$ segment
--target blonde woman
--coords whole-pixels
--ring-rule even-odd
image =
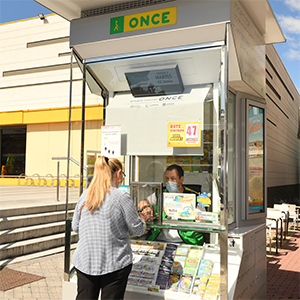
[[[122,164],[118,159],[101,156],[96,160],[93,179],[88,189],[84,191],[79,200],[75,209],[72,224],[72,228],[79,236],[79,240],[77,248],[72,258],[72,261],[76,269],[78,282],[77,287],[77,300],[82,299],[98,299],[101,289],[101,299],[123,299],[127,283],[127,280],[132,267],[132,255],[130,243],[129,232],[136,236],[140,236],[145,232],[147,216],[142,213],[138,214],[130,195],[118,189],[118,187],[123,180]]]

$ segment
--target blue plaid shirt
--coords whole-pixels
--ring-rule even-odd
[[[129,235],[129,232],[134,235],[139,236],[143,234],[146,225],[139,217],[136,209],[130,195],[112,186],[109,194],[107,194],[103,203],[98,209],[91,214],[84,205],[80,214],[81,209],[85,202],[87,190],[83,192],[76,206],[73,217],[72,226],[73,230],[79,235],[79,240],[78,245],[72,258],[72,262],[77,269],[82,272],[89,275],[102,275],[122,269],[132,263],[132,254]]]

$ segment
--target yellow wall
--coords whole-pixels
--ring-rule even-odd
[[[0,126],[14,125],[35,124],[53,123],[64,122],[68,122],[69,118],[69,108],[65,107],[60,108],[54,108],[40,109],[17,111],[6,111],[0,112]],[[85,116],[86,120],[103,120],[103,106],[99,104],[96,105],[92,105],[86,106]],[[72,107],[71,116],[71,121],[81,121],[81,107]]]
[[[67,157],[68,145],[68,123],[62,123],[38,124],[27,125],[26,159],[26,175],[32,175],[37,172],[40,176],[45,176],[48,174],[55,176],[57,175],[57,160],[53,160],[52,157]],[[85,126],[85,138],[84,165],[86,165],[86,150],[93,150],[100,151],[101,147],[101,132],[102,120],[96,121],[86,121]],[[81,122],[72,122],[71,127],[71,141],[70,156],[77,161],[80,162],[81,139]],[[70,161],[70,177],[80,173],[80,167]],[[60,174],[67,174],[67,160],[60,160]]]
[[[68,151],[68,130],[69,110],[66,106],[62,108],[53,108],[8,112],[0,112],[0,125],[4,126],[23,125],[27,125],[26,146],[26,159],[25,172],[28,177],[36,174],[34,184],[37,184],[38,174],[42,179],[47,175],[48,180],[51,176],[57,176],[57,160],[53,160],[52,157],[67,157]],[[86,106],[85,123],[84,165],[86,165],[86,154],[87,150],[100,151],[101,147],[101,130],[103,115],[103,106],[99,104]],[[80,163],[81,140],[81,107],[73,107],[71,114],[71,139],[70,156]],[[70,176],[79,176],[80,170],[79,166],[70,161]],[[60,175],[67,174],[67,160],[60,160]],[[8,181],[2,177],[0,184],[25,184],[17,180],[12,180]],[[40,180],[40,184],[44,184],[45,180]],[[31,185],[31,182],[27,181],[26,185]]]

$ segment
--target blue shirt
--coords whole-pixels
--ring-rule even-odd
[[[129,232],[134,235],[139,236],[143,235],[146,224],[140,218],[129,194],[122,191],[114,187],[110,188],[110,194],[106,194],[103,204],[96,210],[92,213],[84,206],[80,215],[81,209],[85,202],[86,198],[87,190],[83,192],[76,206],[73,217],[72,226],[73,230],[79,235],[79,240],[78,245],[72,258],[72,262],[77,269],[82,272],[89,275],[103,275],[124,268],[132,263],[132,254],[129,235]]]

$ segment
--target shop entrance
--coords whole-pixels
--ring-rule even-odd
[[[1,175],[16,175],[25,174],[25,165],[26,143],[26,127],[8,127],[2,128],[0,126],[0,141],[1,171]]]

